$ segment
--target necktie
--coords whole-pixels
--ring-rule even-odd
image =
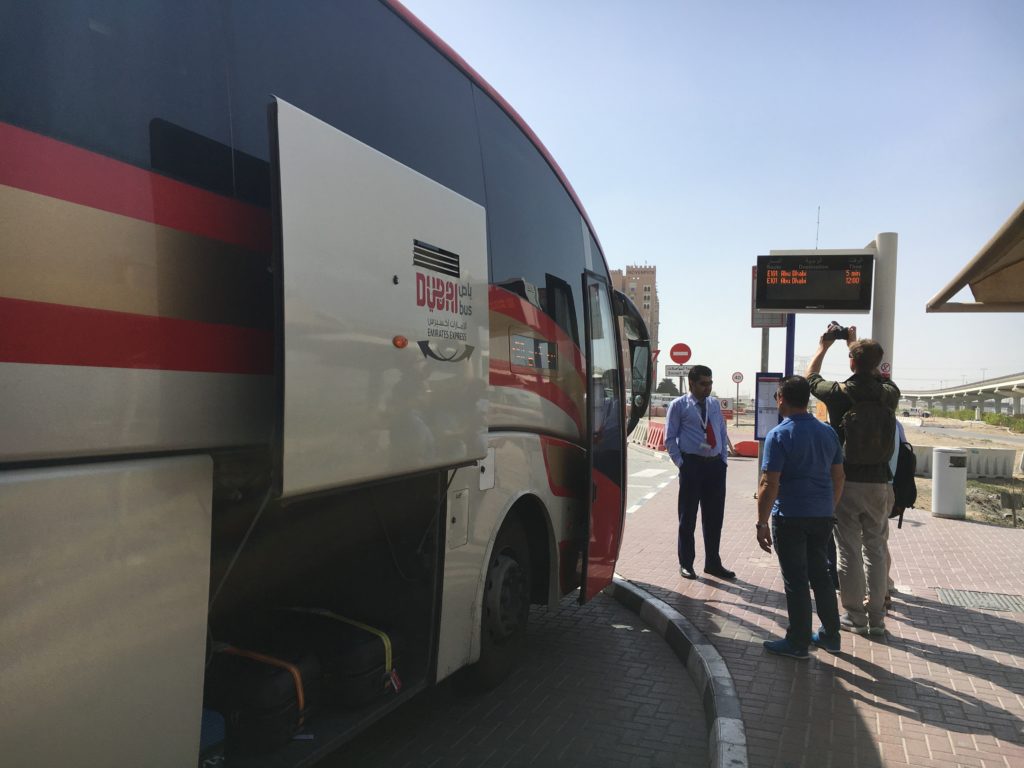
[[[705,426],[706,441],[708,445],[712,449],[716,447],[717,443],[713,428],[708,419],[706,407],[706,400],[701,400],[699,404],[702,420]]]

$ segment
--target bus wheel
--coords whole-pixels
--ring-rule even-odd
[[[502,528],[496,541],[486,575],[481,615],[481,650],[479,662],[466,669],[465,681],[471,689],[488,690],[501,683],[524,654],[530,603],[530,554],[526,536],[518,520],[509,520]]]

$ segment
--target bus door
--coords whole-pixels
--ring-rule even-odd
[[[584,559],[584,575],[580,598],[581,603],[589,600],[611,582],[621,543],[624,520],[625,492],[625,433],[622,384],[622,356],[619,349],[616,316],[613,310],[611,290],[607,280],[588,271],[584,276],[586,346],[588,465],[588,525]]]

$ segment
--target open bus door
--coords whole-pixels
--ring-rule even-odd
[[[646,328],[631,302],[622,294],[613,294],[606,279],[589,272],[584,274],[586,346],[588,462],[588,522],[584,563],[584,575],[580,601],[585,603],[611,582],[621,543],[624,524],[625,490],[625,438],[649,402],[650,382],[650,359]],[[625,418],[622,364],[617,323],[618,315],[624,318],[630,345],[632,404],[628,425]]]

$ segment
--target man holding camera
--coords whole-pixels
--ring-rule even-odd
[[[833,322],[821,337],[806,374],[813,395],[826,404],[830,422],[844,446],[845,487],[837,508],[835,537],[838,548],[840,595],[845,614],[841,619],[842,628],[860,635],[884,635],[885,596],[887,591],[888,558],[887,554],[888,518],[893,505],[889,462],[893,452],[896,426],[895,412],[900,396],[900,389],[888,379],[881,376],[878,369],[884,354],[882,346],[872,339],[857,340],[855,327],[844,328]],[[825,380],[819,373],[825,356],[834,341],[846,340],[851,376],[842,382]]]

